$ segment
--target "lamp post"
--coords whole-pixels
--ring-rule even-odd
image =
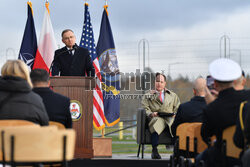
[[[182,64],[182,62],[176,62],[174,63],[169,63],[168,66],[168,75],[169,81],[168,86],[170,90],[171,87],[171,80],[170,82],[171,74],[171,66],[179,64]]]
[[[140,52],[141,46],[142,44],[142,57],[143,55],[142,60],[142,67],[143,65],[142,69],[144,73],[145,71],[145,66],[146,50],[146,46],[147,44],[147,49],[148,53],[147,51],[148,61],[148,67],[150,66],[149,53],[149,41],[146,39],[141,39],[138,44],[138,55],[139,69],[140,69],[141,62],[140,64],[141,58],[140,59],[141,55]]]
[[[227,40],[228,42],[228,51],[229,51],[228,55],[230,55],[230,38],[226,35],[225,35],[220,38],[220,59],[222,55],[221,56],[222,53],[221,48],[222,50],[222,46],[221,45],[222,45],[222,41],[224,41],[224,58],[228,57],[227,56]]]
[[[149,61],[149,41],[146,39],[141,39],[138,44],[138,54],[139,66],[139,70],[140,68],[141,62],[140,64],[141,57],[140,59],[141,55],[140,57],[141,53],[140,55],[141,44],[142,46],[142,73],[140,74],[143,74],[139,77],[141,77],[142,93],[145,94],[145,72],[144,74],[146,67],[145,69],[145,65],[146,59],[145,61],[146,55],[146,47],[147,45],[147,49],[148,53],[147,51],[148,61],[148,69],[150,64]]]

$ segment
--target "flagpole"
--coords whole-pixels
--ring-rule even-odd
[[[105,6],[104,7],[107,13],[108,13],[107,10],[108,4],[107,0],[105,0]],[[104,136],[105,134],[105,126],[102,130],[102,138],[106,137]]]
[[[102,138],[104,138],[105,130],[105,128],[103,128],[102,131]]]
[[[105,0],[105,3],[104,8],[108,14],[107,7],[108,9],[108,0]],[[105,132],[105,126],[102,130],[102,138],[106,137],[104,136]]]

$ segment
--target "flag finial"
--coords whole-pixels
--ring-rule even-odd
[[[88,0],[84,0],[85,3],[83,4],[89,5],[88,2]]]
[[[49,5],[49,4],[48,0],[46,0],[45,6],[48,12],[48,14],[50,14]]]
[[[33,13],[32,2],[30,0],[26,3],[30,6],[30,8],[33,16]]]
[[[105,3],[104,8],[108,16],[108,9],[107,11],[108,5],[107,0],[105,0]]]

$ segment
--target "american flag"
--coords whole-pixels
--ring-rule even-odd
[[[79,46],[86,48],[89,50],[91,58],[92,58],[93,64],[97,78],[96,82],[96,86],[93,92],[93,121],[94,127],[98,130],[100,130],[104,128],[105,126],[103,100],[103,95],[101,89],[101,84],[102,78],[101,78],[99,62],[96,51],[94,40],[93,30],[92,28],[90,16],[88,9],[88,3],[85,3],[84,23],[83,28],[82,36],[80,41],[80,45]]]

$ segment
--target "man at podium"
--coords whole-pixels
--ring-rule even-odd
[[[76,39],[74,33],[71,29],[67,29],[62,32],[61,37],[62,35],[62,41],[66,46],[62,48],[55,51],[54,59],[51,65],[52,71],[52,76],[95,76],[95,72],[94,68],[92,64],[91,58],[87,49],[80,47],[75,43]]]

